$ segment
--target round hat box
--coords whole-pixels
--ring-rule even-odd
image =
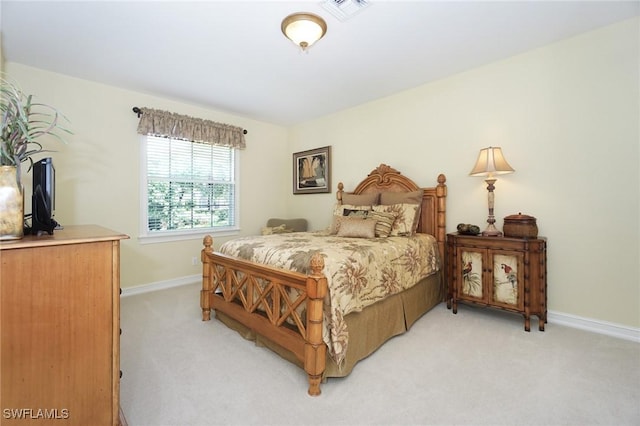
[[[503,233],[505,237],[524,238],[537,238],[538,230],[535,217],[518,213],[519,214],[510,215],[504,218]]]

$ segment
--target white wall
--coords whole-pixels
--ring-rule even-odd
[[[501,229],[504,216],[520,212],[537,217],[540,235],[548,237],[548,301],[550,310],[635,327],[640,327],[640,251],[639,65],[639,19],[633,19],[385,98],[291,128],[291,148],[293,152],[328,145],[332,145],[334,189],[340,179],[350,190],[377,165],[385,162],[423,186],[433,186],[438,173],[445,173],[448,180],[448,231],[452,233],[459,222],[478,224],[484,228],[487,215],[487,191],[483,179],[468,176],[480,149],[487,146],[502,146],[504,155],[517,172],[498,178],[495,191],[497,224]],[[314,229],[326,227],[330,220],[330,206],[336,195],[291,195],[291,214],[308,216]]]
[[[138,242],[139,206],[139,137],[136,132],[138,117],[131,111],[134,106],[162,109],[235,125],[247,129],[247,148],[240,153],[241,212],[240,221],[243,233],[258,233],[268,217],[286,215],[286,197],[291,188],[290,171],[290,157],[282,154],[287,148],[287,133],[285,128],[199,107],[48,72],[7,61],[6,70],[21,86],[25,92],[34,94],[36,100],[55,106],[68,117],[73,134],[66,145],[48,142],[46,146],[57,151],[52,154],[57,175],[56,218],[62,225],[97,224],[131,235],[131,239],[122,243],[121,263],[122,287],[128,287],[159,282],[201,273],[201,266],[192,266],[192,257],[198,256],[202,246],[202,238],[179,242],[143,245]],[[215,240],[217,246],[224,238]],[[29,201],[25,210],[31,210]]]

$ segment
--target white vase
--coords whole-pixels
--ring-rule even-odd
[[[24,235],[24,194],[22,186],[18,183],[17,166],[0,166],[0,240],[8,240],[21,239]]]

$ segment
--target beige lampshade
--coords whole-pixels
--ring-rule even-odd
[[[490,147],[481,149],[478,158],[474,167],[470,173],[470,176],[491,176],[501,174],[513,173],[515,170],[508,164],[503,155],[500,147]]]
[[[327,30],[326,22],[319,16],[309,13],[295,13],[288,16],[282,21],[281,28],[283,34],[297,45],[303,50],[305,50],[323,37]]]

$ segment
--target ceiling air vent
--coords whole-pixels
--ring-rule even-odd
[[[322,6],[340,20],[345,21],[358,13],[370,5],[369,0],[326,0],[322,2]]]

